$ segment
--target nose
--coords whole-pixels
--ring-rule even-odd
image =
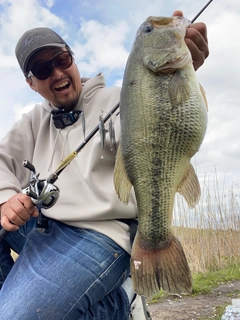
[[[63,70],[62,70],[59,68],[53,65],[52,67],[53,67],[52,73],[51,76],[53,79],[57,79],[61,77],[63,74]]]

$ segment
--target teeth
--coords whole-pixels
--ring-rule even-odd
[[[66,81],[60,84],[55,87],[56,89],[61,88],[67,85],[68,85],[68,81]]]

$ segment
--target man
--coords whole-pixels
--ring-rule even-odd
[[[120,88],[105,88],[104,75],[100,74],[91,79],[81,78],[70,48],[60,36],[48,28],[38,28],[26,31],[18,42],[16,48],[16,55],[21,68],[31,89],[39,93],[45,100],[16,123],[0,144],[0,196],[1,226],[11,232],[0,244],[0,282],[2,286],[0,293],[0,320],[19,319],[29,320],[42,319],[120,319],[128,319],[129,308],[132,298],[128,285],[130,251],[129,226],[125,219],[135,219],[137,215],[135,202],[133,194],[128,205],[124,206],[117,197],[113,184],[113,171],[116,152],[110,147],[111,141],[107,136],[104,150],[100,143],[99,134],[95,136],[63,172],[56,184],[60,190],[60,197],[54,206],[42,212],[49,218],[48,228],[36,228],[37,210],[30,198],[20,191],[29,184],[29,173],[22,165],[23,159],[28,159],[41,174],[41,178],[47,177],[58,167],[59,163],[77,147],[99,122],[99,117],[108,113],[118,103]],[[201,23],[195,23],[187,29],[186,42],[192,54],[195,69],[201,66],[208,54],[206,27]],[[120,129],[119,117],[113,114],[112,118],[118,139]],[[10,253],[10,248],[20,254],[17,261],[13,263]],[[173,15],[183,15],[178,10]]]

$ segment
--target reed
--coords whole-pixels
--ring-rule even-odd
[[[204,178],[202,185],[202,194],[199,204],[193,209],[189,209],[186,204],[184,199],[180,195],[176,195],[173,216],[173,224],[175,233],[181,242],[188,260],[190,268],[193,274],[215,271],[226,268],[230,265],[238,264],[240,260],[240,208],[239,199],[240,193],[238,188],[232,186],[226,193],[223,186],[219,185],[216,172],[214,179],[208,179]]]

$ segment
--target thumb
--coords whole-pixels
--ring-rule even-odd
[[[36,217],[40,214],[39,213],[37,207],[34,207],[33,212],[31,215],[31,216]]]
[[[179,16],[183,17],[183,12],[179,10],[178,10],[174,11],[174,12],[172,16]]]

